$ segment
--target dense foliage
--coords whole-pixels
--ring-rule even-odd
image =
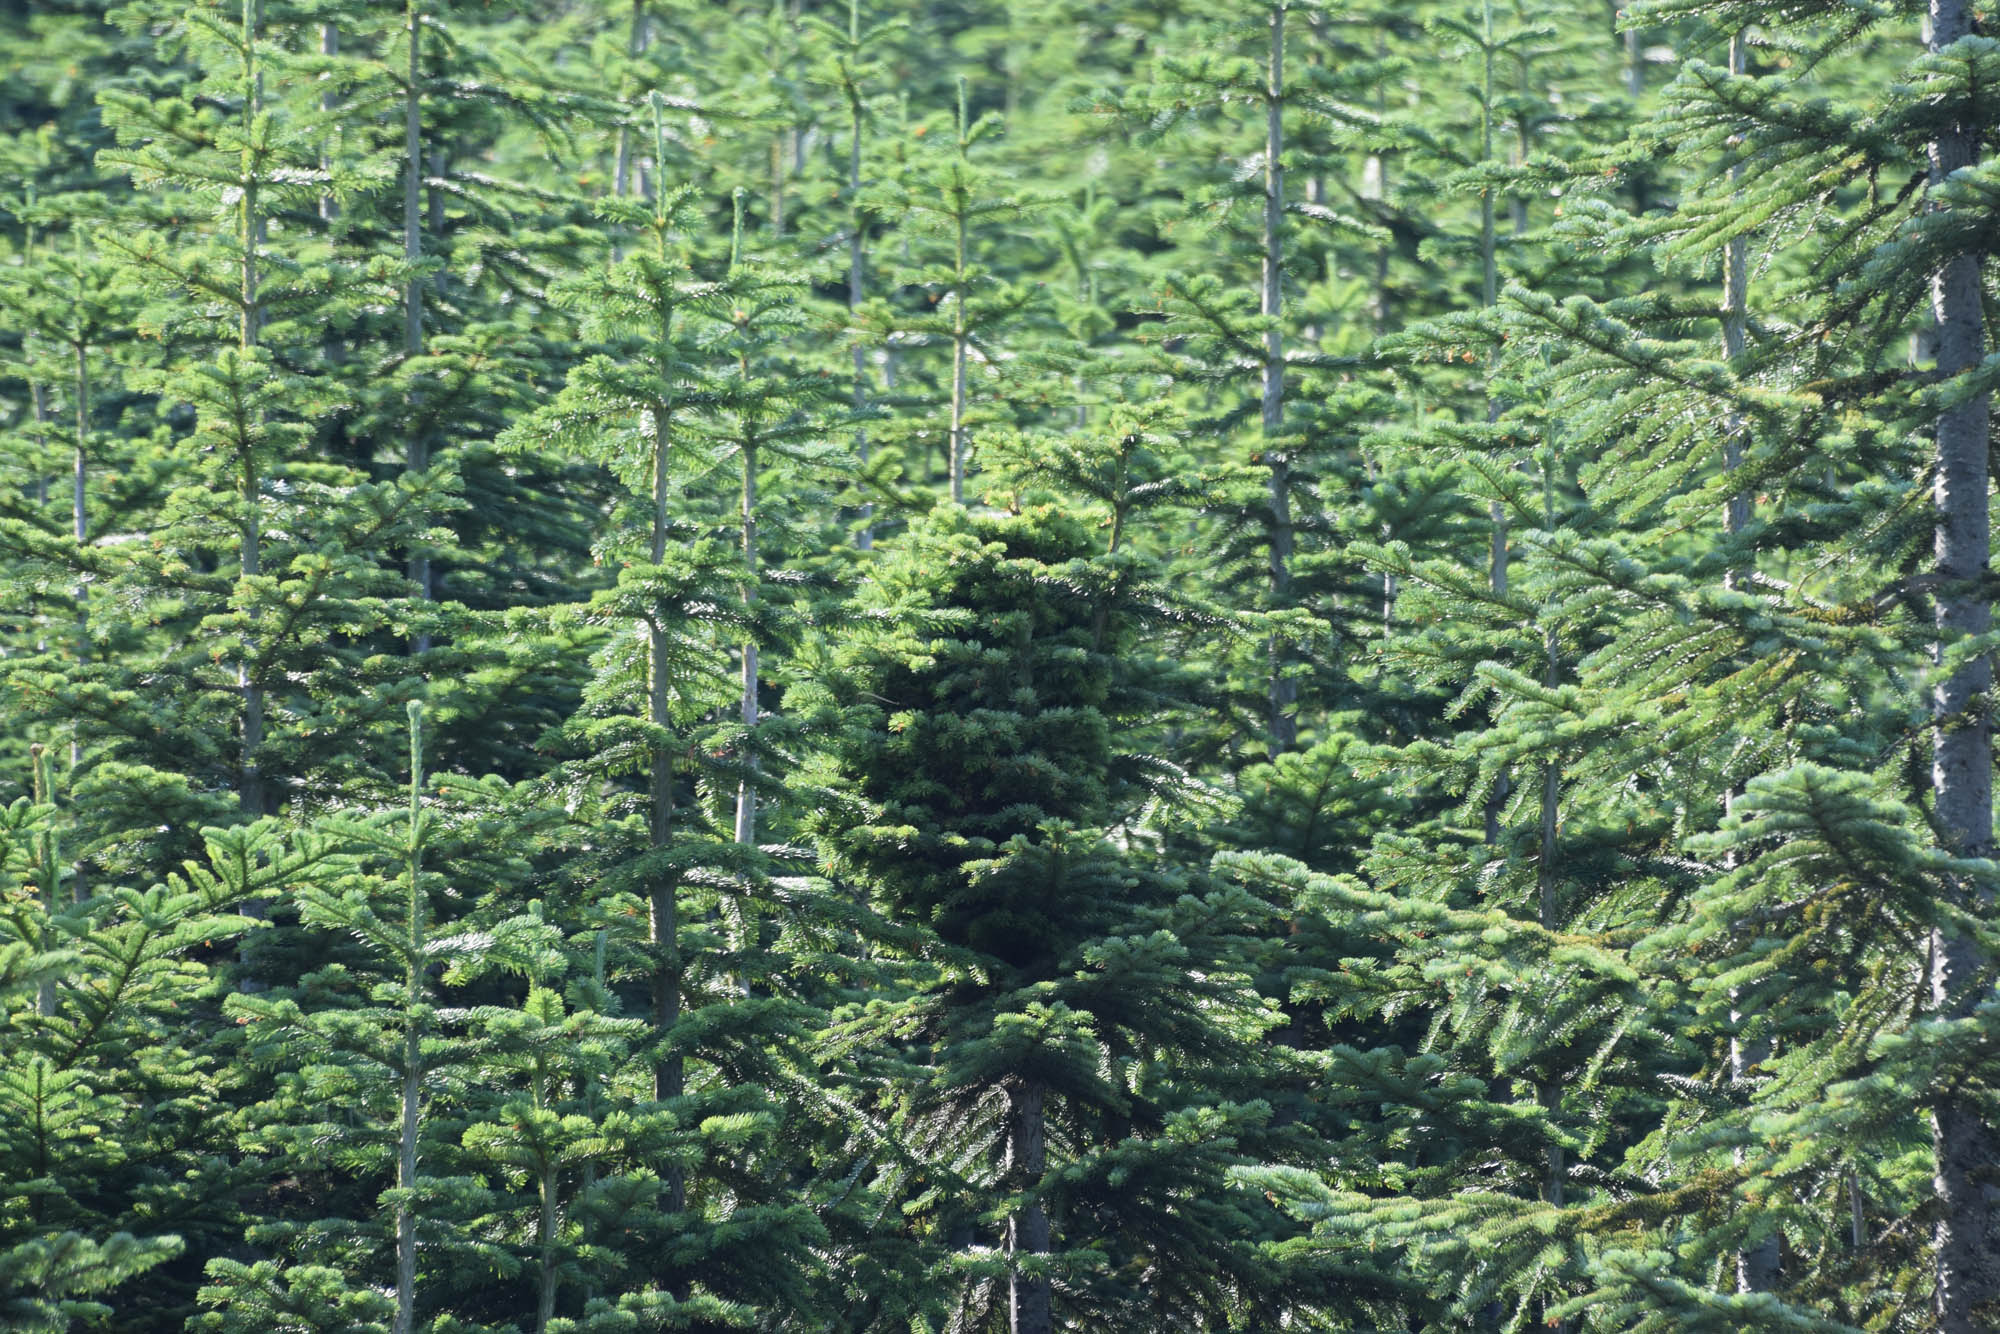
[[[1992,821],[1991,411],[2000,219],[2000,48],[1970,0],[1410,0],[759,0],[630,0],[0,0],[0,1329],[622,1334],[628,1331],[1969,1331],[2000,1329],[2000,883]]]

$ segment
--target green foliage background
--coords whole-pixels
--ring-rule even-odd
[[[1968,1331],[2000,1327],[2000,931],[1991,811],[1988,319],[2000,229],[2000,51],[1978,2],[1383,0],[713,0],[0,0],[0,1327],[30,1331],[1355,1331]]]

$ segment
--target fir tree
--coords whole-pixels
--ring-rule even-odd
[[[912,958],[904,991],[855,1018],[913,1068],[893,1112],[925,1148],[917,1206],[934,1220],[930,1302],[957,1321],[1024,1332],[1076,1321],[1115,1326],[1192,1327],[1269,1299],[1240,1236],[1241,1214],[1216,1175],[1236,1154],[1231,1141],[1258,1133],[1262,1108],[1203,1100],[1197,1072],[1224,1066],[1262,1031],[1265,1011],[1232,970],[1237,930],[1266,910],[1248,899],[1217,898],[1108,845],[1101,830],[1126,828],[1173,778],[1156,759],[1119,751],[1118,737],[1158,716],[1159,666],[1130,658],[1144,606],[1131,557],[1096,555],[1075,522],[1038,507],[1016,516],[958,518],[947,509],[904,539],[880,575],[884,628],[841,654],[839,688],[856,710],[836,752],[843,807],[816,827],[838,870],[862,880],[888,916],[932,942]],[[1206,1203],[1170,1228],[1158,1212],[1174,1197]],[[987,1228],[998,1252],[989,1260],[977,1240]]]

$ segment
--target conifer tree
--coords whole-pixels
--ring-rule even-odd
[[[8,1276],[3,1290],[24,1327],[68,1329],[70,1320],[125,1311],[142,1294],[162,1321],[189,1315],[195,1274],[204,1255],[227,1246],[239,1219],[240,1175],[227,1158],[227,1093],[238,1081],[215,1027],[215,974],[230,941],[258,924],[243,910],[278,889],[313,883],[333,869],[335,846],[311,835],[284,840],[268,823],[202,830],[202,851],[170,876],[146,889],[100,881],[79,899],[65,846],[77,823],[58,799],[54,755],[38,750],[37,796],[10,806],[5,826],[8,886],[0,951],[5,963],[5,1046],[11,1058],[0,1088],[7,1197],[0,1210],[0,1254]]]
[[[171,769],[191,755],[211,757],[195,779],[200,789],[228,782],[242,811],[254,817],[326,761],[369,761],[353,749],[373,707],[354,694],[336,703],[343,679],[323,664],[333,630],[382,620],[391,592],[357,548],[410,524],[408,493],[369,485],[306,457],[307,426],[339,393],[293,365],[319,351],[320,337],[300,329],[308,307],[340,302],[347,275],[292,230],[272,227],[364,178],[320,167],[320,144],[286,104],[268,102],[264,91],[287,67],[288,50],[263,29],[255,6],[246,6],[239,22],[222,23],[206,11],[179,16],[171,29],[203,74],[183,97],[156,100],[114,88],[103,96],[124,147],[103,157],[147,183],[170,188],[190,213],[212,208],[213,228],[107,235],[107,248],[175,314],[165,328],[177,353],[203,352],[201,365],[178,356],[140,387],[195,408],[195,430],[175,429],[174,459],[152,541],[83,557],[94,578],[155,610],[167,634],[148,636],[149,664],[132,661],[104,687],[106,700],[128,708],[136,673],[179,683],[178,697],[151,697],[155,735],[118,728],[100,704],[91,710],[107,748],[100,758]],[[232,681],[225,691],[208,659],[217,641]],[[281,692],[274,716],[270,682],[312,683]],[[232,754],[218,750],[216,732],[235,732]],[[303,658],[321,667],[289,673]]]
[[[561,294],[586,313],[585,329],[605,350],[584,361],[548,405],[514,429],[511,446],[572,450],[607,466],[625,491],[615,525],[602,537],[603,558],[620,566],[619,581],[578,610],[591,635],[596,667],[580,712],[560,733],[559,764],[546,780],[576,813],[565,876],[591,888],[592,910],[606,922],[610,985],[642,979],[648,1034],[629,1048],[649,1073],[629,1116],[668,1150],[646,1161],[657,1197],[642,1206],[643,1174],[628,1166],[591,1209],[674,1252],[645,1268],[700,1320],[763,1306],[778,1291],[805,1307],[804,1250],[817,1226],[781,1185],[782,1171],[764,1160],[782,1118],[765,1090],[792,1084],[794,1000],[782,980],[787,950],[771,948],[757,924],[787,919],[762,857],[724,808],[754,797],[755,771],[739,757],[755,739],[722,718],[726,703],[754,699],[755,657],[732,684],[729,649],[764,633],[741,542],[758,540],[752,525],[725,539],[703,501],[727,459],[711,452],[721,439],[741,444],[735,476],[755,481],[755,448],[793,444],[792,399],[766,362],[771,322],[783,328],[783,287],[740,287],[731,273],[705,280],[690,270],[684,235],[700,201],[684,191],[611,206],[646,229],[647,241],[603,274],[580,279]],[[631,1217],[618,1218],[615,1191],[625,1192]],[[656,107],[656,144],[665,137],[665,114]]]
[[[829,193],[845,204],[843,224],[846,234],[846,303],[849,323],[858,325],[869,288],[871,234],[877,227],[864,194],[869,139],[890,44],[908,25],[898,17],[864,20],[860,0],[850,0],[844,27],[809,14],[800,17],[806,31],[816,36],[822,64],[815,77],[840,96],[847,144],[844,171]],[[858,327],[850,330],[852,378],[850,405],[854,418],[854,458],[862,475],[867,474],[871,454],[867,423],[873,397],[870,361],[880,353],[869,346]],[[857,507],[863,524],[855,536],[856,546],[865,550],[873,545],[872,504],[864,501]]]
[[[1004,374],[1001,335],[1038,296],[1032,285],[999,276],[989,261],[1009,223],[1045,205],[1042,196],[1010,189],[1010,182],[972,157],[974,147],[1001,134],[1003,120],[994,112],[975,114],[970,82],[959,80],[954,117],[930,116],[912,128],[925,145],[891,170],[873,190],[873,209],[883,215],[903,219],[897,249],[908,258],[892,266],[889,281],[922,298],[915,310],[872,302],[867,327],[949,353],[945,365],[936,369],[942,420],[910,441],[914,456],[906,465],[921,486],[933,476],[923,465],[933,444],[941,445],[946,493],[954,504],[972,503],[966,488],[972,468],[975,418],[989,414],[1004,422],[1007,405],[981,392],[982,383],[1000,382]],[[912,376],[915,370],[906,358],[898,375]]]
[[[902,993],[857,1019],[915,1068],[893,1114],[925,1148],[916,1207],[934,1217],[929,1302],[961,1324],[1030,1332],[1080,1322],[1102,1327],[1200,1327],[1229,1310],[1260,1311],[1273,1294],[1239,1235],[1245,1216],[1217,1176],[1267,1111],[1203,1098],[1198,1074],[1246,1057],[1266,1018],[1233,966],[1242,926],[1268,910],[1245,898],[1216,897],[1103,841],[1110,828],[1138,833],[1137,817],[1173,780],[1159,760],[1120,751],[1117,737],[1156,722],[1169,678],[1132,654],[1145,606],[1133,557],[1097,555],[1077,523],[1039,505],[1014,516],[960,518],[948,507],[901,540],[881,574],[884,628],[841,653],[839,689],[855,712],[835,753],[843,805],[815,826],[838,871],[862,880],[890,919],[930,941],[912,960]]]

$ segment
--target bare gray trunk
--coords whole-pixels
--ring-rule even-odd
[[[38,460],[46,456],[51,418],[47,389],[39,380],[30,379],[31,410]],[[35,482],[37,507],[44,506],[49,503],[48,478],[40,471],[41,465],[38,461]]]
[[[1737,234],[1726,243],[1723,268],[1722,337],[1724,358],[1733,363],[1743,356],[1746,348],[1747,316],[1747,238]],[[1745,423],[1739,414],[1731,414],[1726,424],[1723,461],[1725,472],[1734,473],[1742,464]],[[1724,514],[1725,532],[1732,537],[1746,528],[1752,515],[1752,496],[1744,490],[1729,495]],[[1728,66],[1730,74],[1740,76],[1747,72],[1744,35],[1740,31],[1731,37],[1728,49]],[[1730,168],[1731,183],[1740,181],[1744,167],[1739,163]],[[1736,587],[1738,573],[1732,570],[1726,577],[1729,586]]]
[[[559,1284],[556,1262],[556,1244],[559,1220],[558,1195],[558,1172],[552,1164],[541,1171],[539,1184],[540,1210],[538,1241],[540,1253],[540,1267],[536,1327],[536,1334],[545,1334],[553,1317]]]
[[[1277,322],[1282,313],[1282,275],[1284,48],[1285,8],[1279,3],[1269,13],[1269,43],[1265,97],[1266,124],[1260,312],[1270,323],[1264,334],[1264,355],[1261,379],[1261,424],[1265,465],[1269,468],[1268,499],[1269,515],[1268,576],[1272,605],[1281,608],[1289,603],[1294,533],[1290,502],[1290,469],[1283,438],[1285,377],[1283,336]],[[1287,676],[1285,645],[1275,636],[1269,641],[1269,748],[1274,755],[1296,745],[1296,683]]]
[[[1481,190],[1481,240],[1482,308],[1490,309],[1497,305],[1498,282],[1496,209],[1491,186]],[[1494,58],[1493,12],[1490,1],[1483,7],[1484,29],[1481,162],[1491,161],[1493,152]],[[1500,503],[1490,505],[1491,545],[1489,560],[1489,583],[1494,592],[1504,594],[1508,586],[1508,537],[1506,517]],[[1488,395],[1487,419],[1494,422],[1500,414],[1500,404]]]
[[[770,147],[770,156],[772,187],[771,196],[771,220],[774,233],[783,235],[785,216],[785,199],[784,194],[786,170],[784,137],[781,133],[772,136]]]
[[[1481,190],[1481,305],[1488,310],[1497,305],[1498,279],[1495,201],[1490,186]],[[1493,8],[1490,0],[1483,6],[1482,121],[1481,161],[1491,161],[1493,150],[1494,58]],[[1509,586],[1509,530],[1505,510],[1497,500],[1489,504],[1489,587],[1496,596],[1505,596]],[[1512,790],[1510,774],[1502,772],[1484,807],[1484,839],[1489,846],[1499,843],[1500,818]],[[1489,423],[1497,420],[1503,410],[1500,401],[1487,394],[1486,416]]]
[[[44,830],[35,841],[35,869],[45,910],[51,918],[60,905],[58,837],[52,828]],[[29,746],[34,800],[37,805],[52,806],[54,802],[51,762],[44,746],[38,742]],[[53,1018],[57,1011],[57,982],[53,976],[46,976],[38,982],[36,1012],[41,1018]]]
[[[954,505],[963,505],[967,454],[965,422],[966,398],[966,363],[969,335],[966,307],[967,265],[967,200],[960,200],[956,228],[954,284],[953,362],[948,451],[950,498]],[[961,161],[965,158],[969,128],[968,91],[966,80],[958,81],[958,115],[959,149]]]
[[[628,193],[631,177],[631,128],[628,122],[620,126],[617,137],[613,175],[613,195],[622,198]],[[634,0],[627,46],[628,54],[635,58],[646,50],[648,23],[644,0]]]
[[[421,138],[421,22],[420,0],[407,0],[405,26],[408,55],[404,108],[404,158],[403,245],[405,263],[410,266],[404,289],[404,349],[406,357],[414,358],[423,352],[423,286],[415,267],[422,259],[423,228],[422,197],[424,159]],[[407,444],[407,469],[417,474],[429,467],[428,441],[413,419]],[[409,576],[423,602],[432,600],[430,559],[420,551],[409,559]],[[412,641],[413,652],[422,653],[431,648],[429,634],[420,634]]]
[[[345,348],[337,332],[330,324],[323,333],[321,341],[322,355],[330,366],[339,366],[345,359]],[[340,214],[339,201],[329,188],[323,188],[317,203],[318,215],[329,235]],[[319,49],[322,56],[333,57],[339,53],[339,29],[334,23],[321,23],[319,31]],[[334,167],[334,132],[329,130],[320,147],[319,162],[321,170],[330,177]],[[319,110],[328,118],[337,105],[336,95],[330,89],[320,95]]]
[[[264,814],[265,800],[260,766],[265,714],[264,690],[252,666],[258,649],[254,640],[246,640],[238,666],[237,683],[244,702],[238,789],[239,808],[251,818]],[[246,354],[258,345],[261,321],[258,262],[258,248],[263,229],[257,183],[246,170],[239,211],[240,270],[239,275],[239,347]],[[246,448],[239,462],[239,573],[246,580],[261,574],[260,478],[254,453]],[[242,11],[244,78],[243,132],[248,143],[259,107],[261,78],[256,61],[256,42],[261,10],[258,0],[244,0]]]
[[[414,356],[422,349],[423,315],[421,284],[414,268],[422,259],[422,213],[423,157],[421,138],[421,17],[418,0],[409,0],[406,6],[405,36],[408,49],[404,106],[404,154],[403,251],[406,264],[412,267],[404,284],[404,352]],[[412,441],[412,449],[420,448],[420,443]]]
[[[423,774],[422,707],[414,702],[409,706],[411,771],[408,833],[405,857],[407,898],[406,983],[400,1131],[396,1181],[401,1196],[395,1214],[396,1266],[396,1306],[393,1334],[413,1334],[416,1279],[416,1214],[408,1194],[416,1189],[422,1079],[422,1024],[416,1012],[425,983],[425,905],[423,900],[421,823]]]
[[[89,540],[86,508],[91,388],[83,324],[79,315],[78,336],[74,350],[75,437],[72,468],[72,535],[80,553]],[[76,625],[76,655],[80,664],[89,657],[88,604],[88,585],[80,581],[74,590]],[[80,758],[78,743],[72,739],[70,760],[73,768]]]
[[[864,298],[865,263],[863,234],[864,218],[860,198],[862,179],[862,144],[865,116],[859,89],[850,85],[848,92],[850,115],[850,142],[848,181],[850,203],[848,292],[851,321],[858,313]],[[868,408],[868,388],[865,352],[857,337],[852,353],[853,372],[852,405],[858,421]],[[872,505],[862,505],[863,525],[855,539],[860,549],[872,549]],[[859,464],[865,473],[871,453],[865,426],[857,426],[856,447]],[[859,41],[859,0],[849,0],[849,42]]]
[[[759,649],[755,639],[747,637],[741,647],[741,682],[740,717],[746,733],[744,759],[746,774],[740,779],[735,814],[734,838],[739,844],[754,845],[757,797],[754,782],[757,761],[748,735],[757,724],[760,710],[758,680]],[[759,575],[756,514],[757,454],[755,446],[746,443],[742,453],[741,520],[742,552],[747,573],[742,597],[747,610],[755,605]]]
[[[1971,1098],[1945,1094],[1933,1109],[1935,1186],[1942,1206],[1936,1230],[1938,1324],[1943,1334],[1965,1334],[1993,1328],[2000,1291],[2000,1195],[1993,1181],[2000,1141]],[[1992,616],[1986,588],[1990,558],[1988,503],[1989,397],[1983,393],[1940,414],[1936,430],[1937,465],[1934,496],[1936,569],[1942,585],[1936,611],[1937,651],[1990,629]],[[1938,683],[1934,690],[1933,777],[1937,818],[1952,854],[1980,858],[1993,856],[1991,724],[1984,698],[1992,684],[1991,660],[1980,656]],[[1954,255],[1932,277],[1939,378],[1956,377],[1979,365],[1985,350],[1980,284],[1982,254]],[[1991,989],[1979,979],[1988,962],[1974,941],[1941,931],[1933,946],[1932,1001],[1939,1014],[1965,1016]],[[1932,187],[1978,160],[1978,126],[1959,121],[1929,145]],[[1931,0],[1930,50],[1940,51],[1971,33],[1971,12],[1964,0]],[[1981,911],[1990,908],[1990,894],[1968,889]]]
[[[403,1055],[405,1067],[401,1090],[401,1120],[397,1177],[398,1190],[414,1189],[417,1166],[417,1139],[421,1083],[420,1067],[420,1035],[410,1020]],[[416,1280],[416,1245],[414,1212],[409,1202],[399,1203],[396,1213],[396,1308],[393,1334],[412,1334],[414,1327],[414,1300]]]
[[[1386,238],[1374,249],[1368,310],[1373,335],[1379,338],[1387,332],[1389,320],[1388,278],[1392,241]],[[1376,152],[1364,157],[1358,192],[1361,199],[1380,203],[1387,198],[1387,166],[1385,158]],[[1394,608],[1399,589],[1396,575],[1385,570],[1381,576],[1381,617],[1384,636],[1392,630]],[[1378,115],[1386,111],[1382,86],[1379,80],[1374,89],[1374,104]],[[1364,465],[1371,482],[1377,472],[1375,459],[1364,457]],[[1385,53],[1385,42],[1378,33],[1375,49],[1378,59]]]
[[[337,25],[329,22],[319,25],[319,48],[322,56],[333,57],[339,53],[339,31]],[[330,190],[323,190],[318,199],[318,213],[323,222],[330,223],[337,219],[339,210],[337,201]],[[337,103],[333,91],[322,92],[318,106],[322,113],[330,113]],[[330,172],[334,163],[327,142],[323,141],[320,156],[320,164],[323,171]]]
[[[1543,761],[1538,833],[1537,888],[1537,912],[1539,924],[1547,931],[1557,931],[1562,921],[1558,878],[1560,797],[1562,769],[1559,758],[1553,754]],[[1543,1201],[1559,1209],[1565,1204],[1568,1166],[1565,1149],[1553,1142],[1547,1148]],[[1553,690],[1558,685],[1561,673],[1559,643],[1553,630],[1544,630],[1543,684]],[[1561,1109],[1561,1085],[1553,1081],[1540,1087],[1539,1100],[1552,1120]],[[1543,473],[1544,529],[1554,529],[1553,479],[1548,467]],[[1555,1334],[1566,1334],[1571,1325],[1566,1321],[1548,1321]]]

